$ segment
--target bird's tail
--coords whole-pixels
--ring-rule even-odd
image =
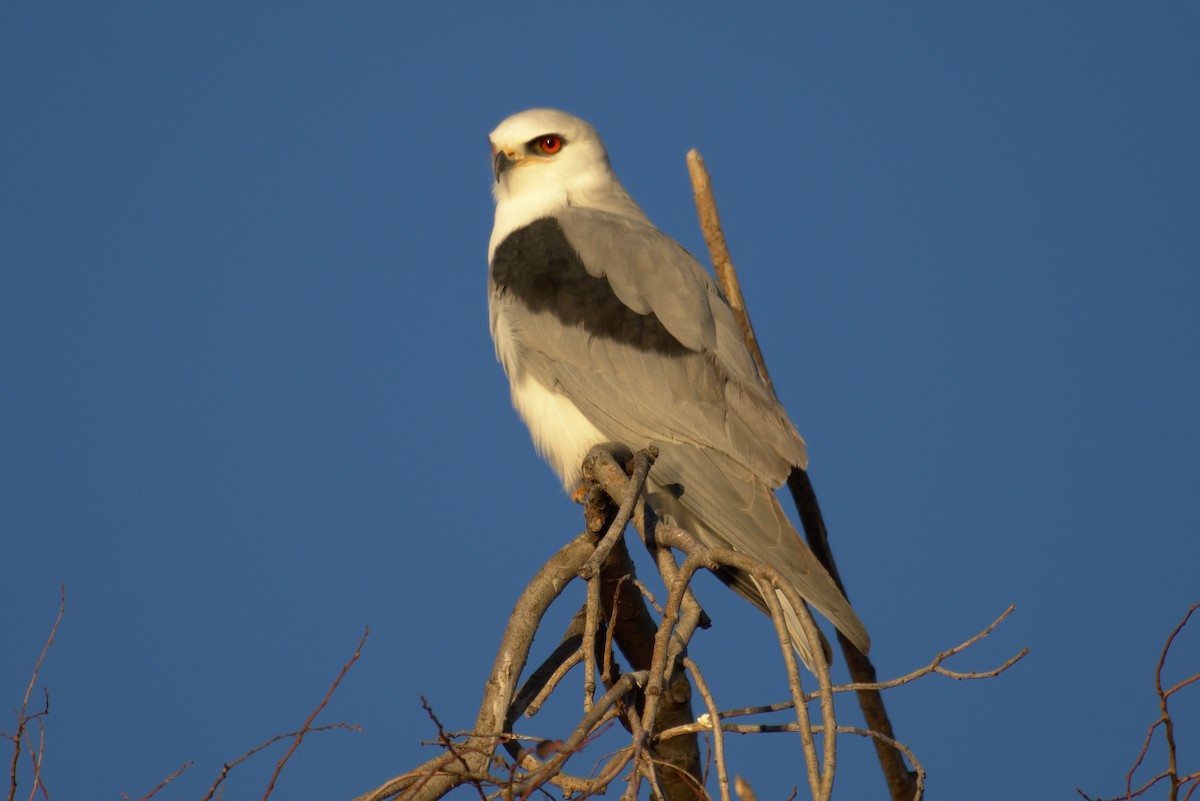
[[[826,617],[864,654],[869,648],[868,633],[839,587],[808,548],[786,516],[770,486],[729,457],[707,450],[663,444],[648,481],[647,499],[660,515],[667,515],[709,547],[729,547],[773,567],[811,607]],[[766,613],[769,588],[750,575],[734,569],[720,569],[716,575]],[[787,625],[794,646],[810,669],[816,651],[803,632],[797,613],[780,593]],[[827,643],[821,649],[828,652]]]

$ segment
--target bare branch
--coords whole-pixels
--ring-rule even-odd
[[[642,492],[650,468],[658,454],[657,449],[650,448],[638,452],[633,459],[633,469],[625,499],[621,502],[616,516],[610,525],[603,539],[597,544],[595,552],[587,561],[579,573],[583,579],[590,579],[599,575],[600,567],[623,532],[632,515],[634,507]]]
[[[34,798],[36,794],[40,791],[44,801],[50,801],[48,789],[42,776],[41,769],[45,753],[45,735],[44,716],[40,714],[35,718],[39,735],[37,745],[35,746],[27,727],[25,733],[32,770],[34,783],[29,795],[30,801]]]
[[[421,695],[421,704],[430,719],[434,724],[437,731],[438,744],[447,749],[447,753],[454,755],[466,774],[470,774],[473,770],[465,761],[460,753],[454,748],[454,744],[447,735],[443,726],[425,697]],[[482,801],[486,801],[486,795],[481,784],[477,781],[470,782],[476,789]]]
[[[1026,647],[998,667],[988,671],[978,672],[965,672],[953,671],[941,666],[944,661],[977,643],[989,635],[1004,620],[1015,611],[1015,605],[1010,605],[998,618],[973,637],[950,649],[937,654],[929,664],[903,676],[885,682],[855,683],[838,688],[838,691],[885,690],[908,683],[931,673],[935,673],[959,680],[990,678],[997,676],[1011,667],[1030,652]]]
[[[707,710],[705,718],[711,722],[710,730],[712,737],[714,757],[718,774],[718,785],[721,801],[730,801],[729,790],[729,782],[725,760],[723,731],[719,724],[720,714],[714,698],[698,667],[692,660],[685,658],[683,663],[691,675],[704,702]],[[745,801],[743,793],[739,790],[738,795]]]
[[[362,732],[361,726],[342,723],[312,726],[312,723],[328,702],[346,674],[359,658],[364,644],[369,634],[368,627],[357,645],[356,650],[348,662],[344,665],[328,691],[313,711],[306,719],[299,730],[276,735],[249,750],[233,761],[225,764],[201,801],[211,801],[218,792],[231,771],[240,764],[272,745],[284,739],[292,739],[292,744],[277,764],[264,794],[264,800],[269,797],[284,766],[306,734],[337,729],[342,729]]]
[[[569,670],[583,659],[581,648],[582,634],[585,624],[586,608],[581,608],[573,618],[556,649],[530,676],[515,697],[506,720],[505,730],[510,730],[515,719],[523,714],[528,717],[533,717]],[[514,754],[514,758],[519,758],[518,754]]]
[[[65,611],[65,585],[60,585],[60,607],[50,632],[36,661],[32,674],[17,715],[17,726],[14,733],[1,735],[13,741],[13,752],[10,765],[10,782],[8,801],[13,801],[18,787],[18,769],[22,740],[28,741],[27,727],[32,721],[41,719],[49,714],[49,690],[44,690],[44,705],[42,710],[32,715],[28,713],[28,705],[33,689],[37,682],[43,662],[52,643]],[[34,785],[30,796],[40,787],[45,795],[45,790],[40,771],[44,744],[44,731],[39,739],[42,745],[34,751],[31,744],[31,758],[33,762],[33,779]]]
[[[730,797],[722,733],[799,732],[804,746],[812,798],[828,799],[831,794],[838,735],[865,736],[907,758],[915,767],[913,778],[916,799],[923,791],[924,773],[909,749],[887,733],[836,725],[833,693],[867,688],[877,692],[935,672],[959,679],[997,676],[1025,652],[992,671],[968,673],[949,669],[942,663],[989,635],[1012,612],[1011,608],[972,638],[935,656],[928,666],[892,681],[833,686],[826,665],[817,665],[818,689],[806,694],[784,617],[781,597],[794,607],[813,654],[822,654],[819,631],[801,598],[774,568],[733,550],[705,547],[686,531],[659,521],[639,497],[629,505],[630,481],[611,454],[597,448],[588,456],[588,471],[606,495],[630,509],[629,518],[660,566],[669,593],[658,623],[653,622],[622,540],[618,539],[603,566],[595,589],[589,589],[589,603],[603,606],[593,614],[586,607],[578,611],[557,649],[514,696],[513,688],[528,656],[528,646],[546,608],[590,558],[595,537],[588,531],[563,548],[538,574],[517,605],[502,643],[475,729],[462,735],[447,735],[438,724],[438,744],[447,752],[358,799],[375,801],[396,796],[415,801],[431,801],[463,783],[499,788],[504,799],[525,798],[548,783],[583,797],[603,792],[622,770],[629,769],[623,797],[636,799],[641,781],[649,782],[652,795],[666,799],[705,798],[698,760],[694,771],[662,756],[670,742],[706,732],[713,738],[722,801]],[[776,623],[776,633],[793,697],[790,703],[721,712],[697,665],[686,656],[686,639],[696,626],[684,630],[691,580],[699,570],[739,569],[760,582]],[[591,648],[602,649],[606,692],[587,709],[572,732],[563,739],[531,738],[540,745],[531,751],[521,747],[511,727],[524,710],[546,697],[547,689],[582,658],[583,636],[589,615],[605,628],[604,637],[593,635]],[[588,779],[562,773],[567,761],[618,720],[625,721],[632,738]],[[668,724],[660,712],[679,699],[673,672],[684,668],[697,684],[708,712],[698,722],[691,718]],[[733,716],[792,708],[797,720],[787,725],[731,724]],[[635,671],[613,678],[612,645],[615,641],[634,665]],[[808,702],[820,702],[821,721],[810,720]],[[503,743],[515,760],[510,764],[493,753]],[[823,734],[824,754],[818,757],[814,735]],[[616,515],[596,505],[597,518]],[[699,624],[702,615],[696,603],[693,624]],[[505,710],[498,723],[491,716],[496,709]],[[672,549],[685,555],[682,564],[676,562]],[[627,642],[630,632],[641,632]]]
[[[178,777],[190,767],[192,766],[193,762],[186,762],[179,768],[165,778],[154,788],[138,801],[148,801],[160,791]],[[126,799],[128,797],[121,793]]]
[[[307,732],[311,730],[311,724],[327,704],[340,684],[345,675],[361,656],[361,652],[369,633],[369,626],[364,632],[353,655],[343,667],[325,695],[306,719],[302,726],[293,739],[291,746],[277,764],[263,797],[263,801],[269,797],[284,766],[299,746]]]
[[[694,149],[687,153],[687,162],[701,227],[709,249],[714,271],[756,364],[760,375],[767,387],[774,393],[774,388],[750,320],[721,224],[712,190],[710,177],[701,155]]]
[[[1168,801],[1178,801],[1181,790],[1188,785],[1183,801],[1190,799],[1200,782],[1200,771],[1179,775],[1177,748],[1174,736],[1174,723],[1169,710],[1168,700],[1174,693],[1200,680],[1200,673],[1179,681],[1169,689],[1164,690],[1162,676],[1167,657],[1176,638],[1187,624],[1200,605],[1196,603],[1191,606],[1166,639],[1155,668],[1155,687],[1159,700],[1159,717],[1149,726],[1139,753],[1126,776],[1126,794],[1121,797],[1129,801],[1140,796],[1165,779],[1169,781]],[[1135,790],[1133,786],[1134,778],[1149,752],[1155,731],[1161,727],[1164,734],[1168,764],[1166,769],[1145,782]],[[1077,787],[1076,792],[1087,801],[1094,801]]]
[[[276,735],[251,749],[233,761],[224,765],[218,777],[201,801],[211,801],[233,768],[274,744],[282,740],[295,737],[301,734],[300,730]],[[331,724],[308,728],[307,732],[312,733],[340,729],[362,732],[362,727],[342,722],[341,723]]]
[[[823,773],[827,773],[832,778],[831,767],[828,763],[828,753],[824,772],[817,756],[814,738],[795,655],[795,650],[791,642],[780,601],[773,585],[768,585],[771,589],[761,594],[767,603],[780,645],[787,672],[789,688],[792,694],[793,704],[804,753],[810,791],[815,801],[827,801],[827,795]],[[822,653],[818,644],[813,656],[814,661],[821,662],[817,655]]]

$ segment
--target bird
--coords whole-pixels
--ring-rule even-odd
[[[588,122],[561,110],[531,108],[504,119],[490,134],[496,215],[489,243],[488,306],[496,356],[508,378],[513,405],[528,428],[535,447],[569,492],[580,486],[582,461],[594,445],[619,443],[634,451],[653,446],[658,452],[643,497],[660,517],[689,531],[706,546],[731,548],[775,567],[803,598],[825,616],[864,654],[870,649],[867,631],[838,586],[801,539],[774,495],[794,467],[807,468],[806,445],[775,395],[760,376],[727,301],[709,274],[687,250],[656,227],[617,179],[600,135]],[[722,568],[717,577],[766,613],[765,587],[745,573]],[[779,592],[793,646],[810,670],[815,662],[795,612]]]

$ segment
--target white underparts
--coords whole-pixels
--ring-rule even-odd
[[[512,382],[512,402],[529,429],[535,446],[540,455],[548,461],[563,483],[564,489],[572,490],[579,484],[581,464],[589,449],[605,441],[605,437],[578,409],[571,401],[562,394],[548,389],[530,376],[526,375]]]

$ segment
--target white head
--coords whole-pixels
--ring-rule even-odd
[[[592,208],[645,219],[644,215],[619,183],[612,171],[604,144],[593,127],[586,122],[565,112],[548,109],[531,109],[506,118],[489,136],[496,182],[493,191],[497,206],[490,252],[515,229],[568,206]]]

